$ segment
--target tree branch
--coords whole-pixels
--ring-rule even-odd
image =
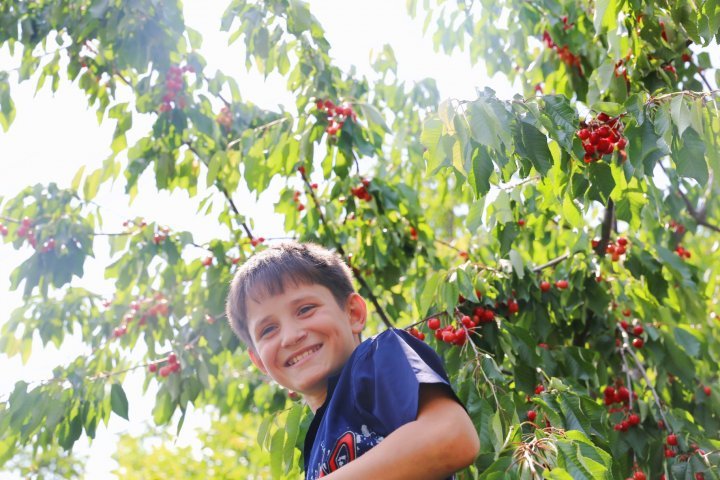
[[[226,188],[216,179],[215,183],[218,188],[223,194],[228,202],[232,210],[238,218],[242,218],[243,217],[240,213],[232,198]],[[209,162],[204,159],[194,147],[191,143],[185,141],[185,145],[204,163],[207,168]],[[248,238],[252,239],[254,238],[252,233],[246,222],[242,221],[240,223],[246,234]]]
[[[356,278],[363,288],[368,292],[368,296],[385,325],[389,328],[392,328],[393,326],[380,304],[369,285],[361,274],[359,269],[353,268],[353,272]],[[314,203],[322,224],[329,230],[330,229],[319,202],[311,185],[306,175],[303,171],[299,171],[300,174],[307,191],[312,199]],[[342,257],[347,259],[347,255],[341,245],[336,243],[336,247],[338,252]]]
[[[608,203],[606,207],[603,221],[601,229],[601,237],[597,247],[596,246],[595,252],[600,256],[604,256],[606,252],[605,251],[610,238],[610,234],[612,233],[614,225],[614,203],[612,199],[608,199]]]

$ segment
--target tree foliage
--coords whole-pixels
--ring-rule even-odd
[[[18,70],[0,72],[0,124],[8,131],[15,114],[8,78],[61,88],[63,82],[77,82],[101,120],[115,122],[112,154],[92,171],[78,171],[72,186],[36,185],[1,203],[7,248],[23,249],[28,258],[12,272],[12,288],[23,288],[24,302],[3,326],[0,351],[28,359],[36,331],[43,343],[60,345],[77,329],[91,350],[40,384],[19,383],[0,407],[0,465],[12,459],[23,445],[70,449],[83,433],[91,438],[112,412],[126,419],[135,399],[126,397],[122,384],[128,370],[147,369],[146,385],[159,384],[153,415],[156,425],[167,425],[179,411],[180,425],[190,404],[218,415],[218,447],[234,436],[221,422],[242,430],[259,425],[257,439],[266,449],[271,477],[296,476],[305,413],[252,368],[222,317],[223,302],[234,268],[267,243],[253,226],[252,207],[233,200],[242,188],[258,195],[281,186],[276,205],[289,236],[335,248],[353,268],[360,292],[372,302],[376,324],[417,328],[445,359],[452,381],[478,427],[482,453],[461,478],[618,478],[641,474],[671,478],[718,478],[720,417],[718,320],[718,186],[720,118],[717,108],[718,73],[708,53],[720,38],[720,2],[556,1],[407,2],[410,13],[421,16],[438,49],[464,52],[523,86],[525,95],[503,100],[486,88],[473,99],[440,99],[433,79],[409,83],[397,80],[397,63],[390,45],[374,57],[372,79],[335,67],[323,26],[299,0],[231,1],[220,22],[232,42],[243,42],[247,69],[284,76],[297,104],[289,111],[265,111],[242,96],[234,78],[206,70],[199,34],[185,26],[180,2],[44,1],[4,3],[0,8],[0,44],[22,53]],[[134,218],[120,235],[103,236],[102,207],[92,202],[102,184],[122,180],[130,202],[143,175],[153,177],[158,190],[184,191],[197,200],[198,215],[215,215],[228,234],[200,246],[192,233]],[[97,243],[109,239],[113,259],[104,272],[117,286],[111,302],[74,285]],[[130,146],[126,135],[140,117],[153,119],[152,129]],[[147,467],[122,460],[123,476]],[[167,448],[146,452],[169,463]],[[255,458],[258,451],[246,443],[238,448]],[[120,447],[138,450],[136,440],[125,439]],[[442,326],[433,333],[427,319],[436,317]],[[216,215],[210,207],[219,198],[225,207]],[[211,192],[198,199],[198,182]],[[205,471],[187,460],[186,471]],[[140,344],[143,359],[129,355]]]

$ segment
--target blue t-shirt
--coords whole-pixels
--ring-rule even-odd
[[[454,396],[440,358],[432,348],[403,330],[390,329],[361,343],[355,350],[339,374],[328,377],[328,390],[325,402],[317,411],[307,433],[304,446],[305,479],[314,480],[329,474],[368,451],[399,427],[416,419],[419,405],[419,385],[423,383],[447,384],[449,393]]]

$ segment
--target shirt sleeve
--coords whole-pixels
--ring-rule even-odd
[[[352,397],[355,401],[358,414],[371,430],[386,435],[403,425],[417,418],[419,399],[419,389],[421,384],[445,384],[451,395],[457,399],[449,385],[448,378],[438,354],[428,345],[404,331],[397,329],[391,329],[375,337],[367,351],[356,359],[353,366]]]

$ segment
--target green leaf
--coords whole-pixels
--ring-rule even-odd
[[[699,339],[691,332],[682,327],[675,327],[673,330],[674,336],[679,346],[689,355],[695,357],[699,357],[701,344]]]
[[[515,249],[511,249],[509,253],[510,260],[513,267],[513,271],[521,281],[524,277],[524,265],[521,254],[517,251]]]
[[[709,178],[709,172],[705,156],[706,147],[699,135],[692,129],[687,129],[682,138],[682,146],[677,152],[673,152],[672,157],[677,167],[677,171],[678,175],[695,179],[702,186],[706,185]]]
[[[677,95],[670,101],[670,107],[671,117],[677,128],[679,137],[682,137],[684,132],[691,125],[691,112],[682,95]]]
[[[372,105],[367,103],[359,103],[355,105],[360,107],[363,117],[368,121],[369,127],[376,125],[389,134],[391,132],[390,128],[386,124],[385,120],[378,110]]]
[[[300,426],[300,422],[302,418],[303,408],[301,405],[294,405],[288,414],[285,424],[286,437],[285,441],[283,457],[283,461],[285,465],[285,473],[289,472],[292,467],[295,449]]]
[[[117,383],[113,383],[111,387],[111,405],[112,411],[124,419],[128,420],[128,401],[125,393],[121,385]]]
[[[480,198],[487,194],[490,188],[490,177],[494,171],[494,164],[486,148],[481,146],[475,149],[472,156],[472,168],[469,173],[468,177],[468,181],[472,187],[475,194],[475,198]]]
[[[534,167],[541,175],[546,176],[552,165],[552,157],[548,145],[546,136],[538,129],[534,126],[524,121],[519,122],[521,137],[521,142],[524,148],[521,154],[530,159]]]
[[[285,432],[281,427],[274,432],[271,440],[270,451],[271,474],[273,479],[279,479],[282,477],[283,469],[283,449],[285,434]]]

